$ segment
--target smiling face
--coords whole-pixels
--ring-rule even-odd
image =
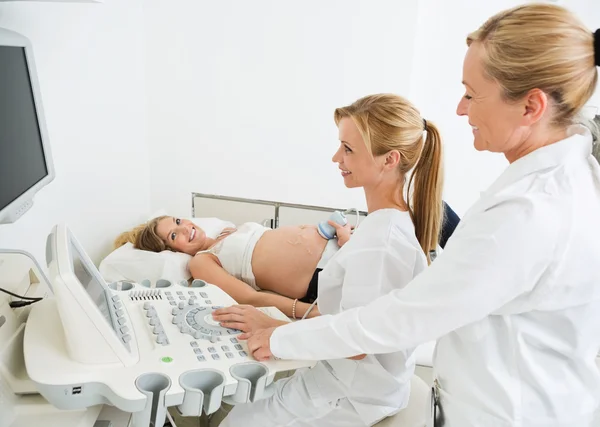
[[[156,227],[156,233],[165,243],[170,248],[175,251],[186,253],[193,256],[199,251],[202,250],[207,242],[207,237],[204,231],[189,220],[172,217],[166,217],[159,221]]]
[[[373,157],[366,145],[357,126],[350,117],[343,117],[338,123],[340,145],[332,159],[333,162],[338,163],[345,184],[347,188],[368,187],[376,184],[381,177],[381,173],[382,169],[381,164],[384,162],[378,157]]]
[[[467,116],[473,132],[475,148],[479,151],[487,151],[505,154],[517,150],[522,143],[527,130],[523,124],[523,119],[528,107],[522,102],[509,102],[503,98],[503,90],[499,83],[486,76],[484,70],[484,61],[485,50],[481,43],[476,42],[471,44],[465,57],[463,68],[463,82],[466,90],[457,107],[457,115],[462,116]]]

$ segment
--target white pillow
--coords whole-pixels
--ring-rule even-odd
[[[104,279],[108,282],[127,280],[140,283],[145,279],[151,280],[152,286],[160,279],[167,279],[174,283],[190,279],[191,275],[188,264],[192,257],[187,254],[166,250],[159,253],[135,249],[131,243],[127,243],[109,254],[100,264],[99,270]],[[233,223],[214,218],[189,218],[192,222],[204,230],[208,237],[216,238],[223,229],[229,227],[236,227]]]
[[[160,279],[166,279],[176,283],[182,280],[188,280],[190,276],[188,265],[191,256],[187,254],[173,252],[168,250],[158,253],[135,249],[132,243],[128,243],[112,252],[100,263],[99,270],[103,278],[108,282],[112,282],[122,280],[127,280],[140,283],[145,279],[150,280],[153,284]]]

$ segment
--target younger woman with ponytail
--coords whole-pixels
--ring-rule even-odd
[[[335,110],[334,119],[339,131],[340,145],[332,160],[338,164],[346,187],[364,189],[369,214],[348,242],[333,256],[319,276],[318,303],[320,314],[333,315],[353,307],[362,306],[395,289],[402,288],[428,266],[430,253],[436,246],[443,216],[442,191],[442,151],[440,134],[434,124],[424,120],[416,108],[402,97],[390,94],[378,94],[362,98],[350,105]],[[410,381],[414,371],[413,348],[391,354],[369,355],[359,360],[340,359],[320,362],[310,369],[297,371],[293,376],[277,381],[274,396],[253,403],[237,404],[220,426],[321,426],[369,426],[405,407],[410,393]],[[235,306],[215,311],[214,318],[224,326],[250,331],[281,324],[265,316],[253,307]]]

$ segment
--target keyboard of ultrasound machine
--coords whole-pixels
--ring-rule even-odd
[[[242,362],[252,357],[248,355],[247,344],[243,341],[239,341],[236,337],[242,331],[222,327],[212,319],[212,312],[222,306],[215,303],[236,304],[232,298],[224,303],[221,290],[209,285],[205,287],[193,288],[175,285],[164,289],[141,289],[136,287],[128,293],[129,304],[139,302],[143,307],[143,311],[150,329],[157,344],[163,346],[174,344],[173,340],[180,341],[178,337],[168,336],[163,323],[169,320],[181,333],[189,336],[189,351],[193,352],[198,362],[217,361],[228,361],[232,363]],[[270,307],[258,308],[272,317],[282,320],[289,320],[283,313]],[[171,316],[165,316],[165,306],[167,302]],[[211,291],[218,291],[211,298]],[[119,298],[115,296],[113,300]]]

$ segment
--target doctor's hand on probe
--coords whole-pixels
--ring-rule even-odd
[[[335,228],[336,232],[337,242],[338,240],[338,246],[341,247],[350,239],[352,231],[354,230],[354,226],[351,226],[349,223],[345,225],[341,225],[333,221],[329,220],[328,224]]]
[[[273,357],[270,347],[270,340],[272,335],[276,328],[276,327],[265,329],[250,333],[244,333],[238,336],[238,339],[247,340],[248,348],[253,357],[258,361],[265,361],[272,357]],[[364,354],[351,357],[347,359],[356,360],[360,360],[367,356]]]

